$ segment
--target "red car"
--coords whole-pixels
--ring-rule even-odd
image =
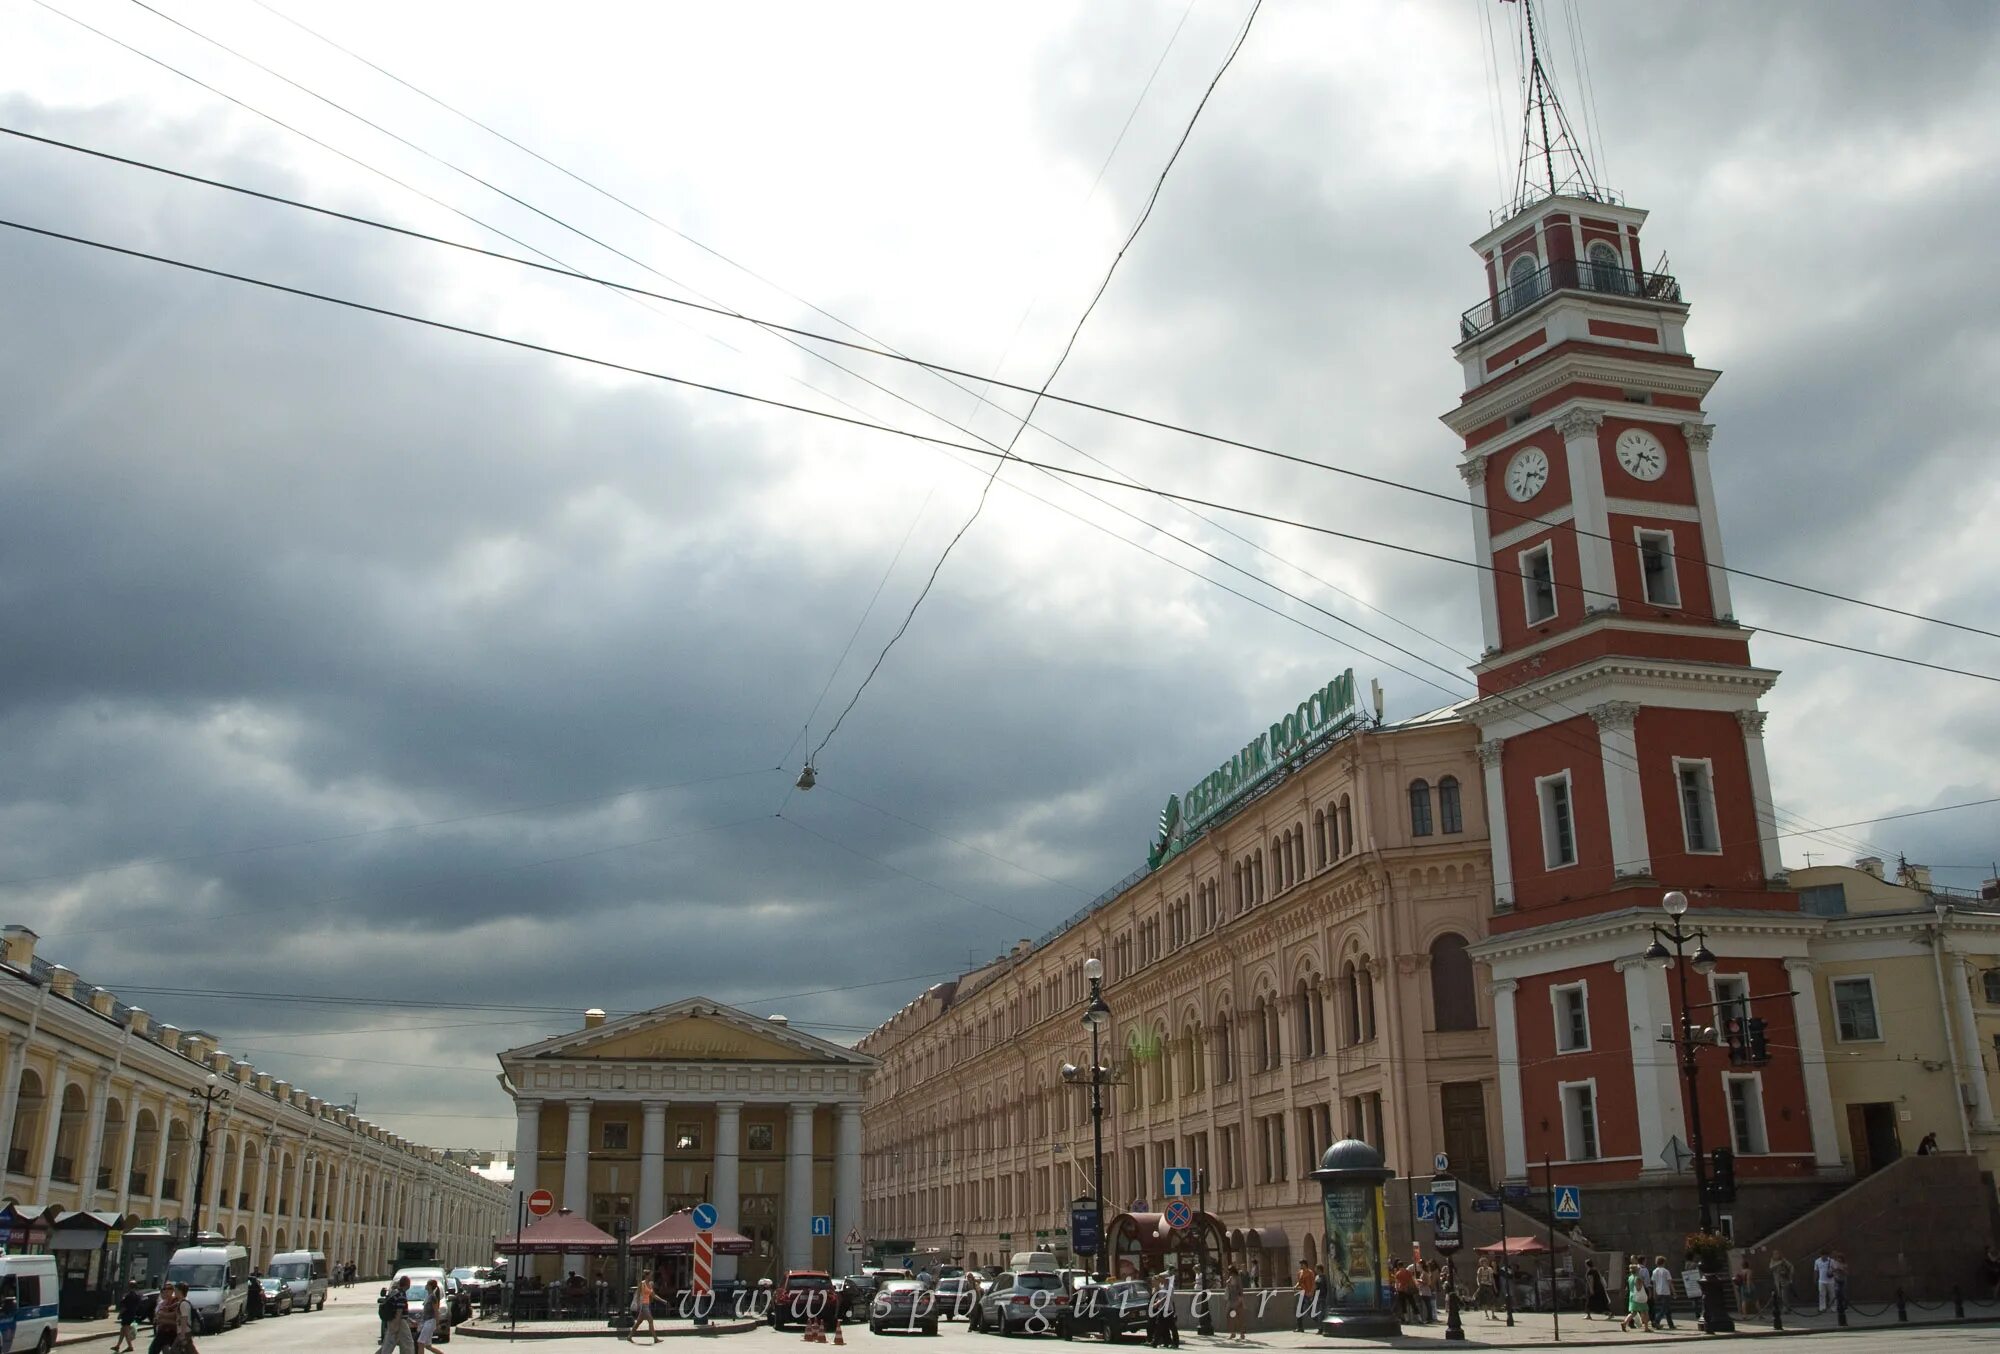
[[[774,1290],[768,1321],[774,1328],[781,1328],[789,1323],[802,1325],[815,1318],[825,1322],[836,1318],[835,1308],[839,1301],[830,1275],[822,1271],[788,1271]]]

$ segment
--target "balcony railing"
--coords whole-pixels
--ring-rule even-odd
[[[1625,266],[1586,261],[1558,260],[1527,275],[1516,276],[1511,285],[1501,290],[1497,299],[1484,300],[1462,313],[1461,339],[1471,339],[1499,323],[1525,311],[1557,292],[1577,290],[1679,304],[1683,300],[1678,282],[1671,275],[1640,272]]]

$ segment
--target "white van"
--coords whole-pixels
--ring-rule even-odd
[[[215,1332],[241,1323],[246,1317],[250,1261],[246,1248],[233,1244],[210,1244],[179,1248],[169,1259],[164,1280],[188,1285],[188,1299],[204,1330]]]
[[[54,1256],[43,1255],[0,1255],[0,1348],[25,1352],[31,1348],[49,1354],[57,1338],[59,1287]]]
[[[323,1310],[327,1299],[329,1270],[325,1255],[321,1252],[300,1250],[279,1254],[272,1261],[266,1274],[284,1281],[291,1290],[295,1311],[310,1311],[316,1306]]]

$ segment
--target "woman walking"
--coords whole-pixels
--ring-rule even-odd
[[[435,1341],[441,1306],[441,1293],[439,1281],[431,1278],[426,1283],[420,1324],[417,1339],[417,1354],[441,1354],[435,1347]]]
[[[1609,1299],[1603,1276],[1594,1259],[1586,1260],[1585,1289],[1585,1319],[1591,1319],[1592,1315],[1601,1314],[1608,1320],[1612,1314]]]
[[[653,1311],[654,1288],[650,1274],[640,1274],[633,1296],[633,1318],[630,1333],[625,1338],[635,1341],[639,1323],[644,1322],[655,1343],[660,1342]]]
[[[1645,1279],[1639,1261],[1629,1263],[1626,1281],[1628,1313],[1620,1327],[1624,1330],[1644,1330],[1650,1332],[1653,1328]]]

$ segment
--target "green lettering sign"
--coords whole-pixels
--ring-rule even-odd
[[[1264,782],[1287,768],[1297,756],[1352,727],[1360,718],[1356,705],[1356,684],[1353,669],[1348,669],[1272,724],[1268,729],[1183,793],[1170,796],[1159,818],[1159,834],[1148,851],[1149,868],[1159,868],[1204,832],[1209,823],[1248,796]]]

